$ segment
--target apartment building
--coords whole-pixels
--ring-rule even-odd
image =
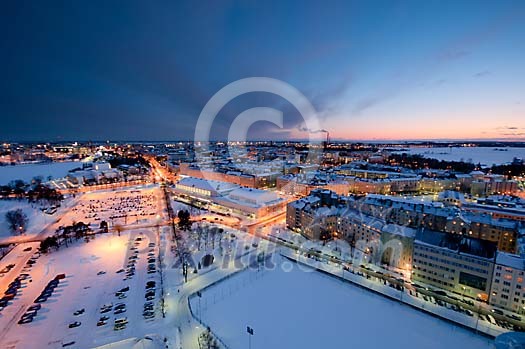
[[[412,280],[430,285],[468,297],[488,300],[491,289],[492,278],[496,254],[496,245],[489,241],[441,232],[426,230],[422,230],[417,233],[414,243],[413,265]]]
[[[525,268],[525,259],[518,255],[499,252],[496,258],[496,262],[492,282],[492,286],[490,296],[490,304],[496,306],[521,314],[525,314],[525,284],[524,280]]]

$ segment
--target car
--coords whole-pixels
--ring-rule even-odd
[[[154,263],[157,261],[153,258],[150,259],[149,258],[147,262],[150,263]]]
[[[119,317],[121,318],[117,318],[114,320],[115,324],[122,323],[127,323],[128,321],[127,317]]]
[[[115,324],[114,327],[114,331],[117,331],[122,330],[126,328],[126,325],[124,324]]]
[[[156,272],[156,270],[148,270],[147,273],[150,274],[155,274]]]
[[[66,276],[66,274],[62,273],[63,274],[59,274],[55,276],[55,280],[60,280],[65,278]]]
[[[41,304],[35,304],[33,305],[29,307],[28,306],[28,310],[35,310],[37,311],[41,309]]]
[[[112,307],[107,307],[105,308],[101,308],[100,313],[103,314],[111,311],[112,309]]]
[[[35,303],[42,303],[47,301],[48,297],[46,296],[41,295],[41,296],[38,297],[35,301]]]
[[[68,327],[71,328],[79,327],[81,324],[81,322],[76,321],[74,322],[69,324]]]
[[[28,317],[32,318],[37,315],[37,311],[35,310],[33,311],[28,311],[22,315],[22,318],[30,318]]]
[[[117,274],[121,273],[125,271],[124,269],[120,269],[116,271]]]
[[[97,274],[98,276],[106,274],[106,272],[104,271],[99,271]]]
[[[101,316],[99,320],[100,321],[105,321],[109,320],[109,316]]]
[[[492,309],[491,312],[492,312],[499,315],[504,315],[503,311],[502,311],[498,309]]]
[[[32,317],[28,318],[21,318],[18,322],[18,324],[25,324],[30,323],[34,320],[33,319]]]
[[[145,293],[145,297],[151,296],[155,296],[155,291],[153,290],[151,290]]]
[[[153,296],[147,296],[145,297],[147,301],[152,301],[156,298]]]
[[[28,247],[24,249],[23,248],[23,252],[28,252],[32,250],[32,247]]]
[[[102,326],[107,324],[107,321],[103,321],[99,320],[97,323],[97,326]]]
[[[12,295],[13,297],[17,295],[18,289],[14,287],[12,287],[10,288],[9,289],[5,291],[4,295],[7,296]]]
[[[155,243],[153,242],[151,242],[147,245],[150,247],[155,247]]]
[[[76,342],[74,341],[70,341],[72,342],[63,343],[62,346],[63,347],[67,347],[75,344]]]
[[[143,314],[144,318],[146,319],[150,319],[155,317],[155,314],[153,313],[149,313],[147,314]]]
[[[116,297],[119,299],[123,299],[127,298],[127,295],[124,293],[120,294]]]
[[[121,314],[126,312],[126,308],[119,308],[121,309],[116,309],[114,312],[115,315]]]
[[[75,311],[74,314],[76,316],[83,314],[85,311],[85,310],[83,307],[82,309]]]
[[[140,237],[138,237],[134,240],[136,241],[140,241],[143,239]]]
[[[43,297],[48,298],[52,296],[53,291],[51,290],[46,290],[42,292],[40,296]]]
[[[130,290],[130,287],[128,286],[125,287],[119,290],[119,292],[126,292]]]
[[[518,321],[522,321],[522,318],[521,317],[514,314],[510,314],[510,315],[507,314],[506,316],[511,319]]]

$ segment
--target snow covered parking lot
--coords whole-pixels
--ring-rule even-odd
[[[157,254],[157,241],[155,232],[146,230],[125,232],[120,236],[110,234],[98,236],[89,242],[77,241],[67,248],[62,247],[59,251],[40,256],[29,272],[32,282],[26,283],[11,303],[0,314],[0,348],[61,348],[64,343],[76,342],[69,348],[89,348],[151,332],[152,322],[144,320],[143,313],[145,286],[148,280],[158,281],[158,273],[146,274],[147,255],[151,249]],[[46,284],[62,272],[67,277],[60,281],[52,294],[41,306],[32,322],[25,324],[17,324],[21,316],[45,288]],[[130,256],[135,254],[132,247],[138,250],[134,276],[124,281],[125,273],[116,273],[119,269],[127,268]],[[106,314],[100,314],[100,308],[107,303],[124,303],[126,311],[121,314],[114,314],[116,307]],[[127,317],[128,325],[120,331],[113,331],[114,320],[119,317]],[[161,317],[158,292],[153,300],[156,317]],[[129,286],[129,291],[124,292],[127,297],[119,299],[115,296],[115,292]],[[109,317],[106,326],[97,326],[100,317],[105,315]],[[79,322],[81,326],[69,328],[69,324]],[[155,247],[149,247],[149,243],[154,243]],[[77,316],[73,314],[83,309]],[[135,241],[138,236],[141,241]]]

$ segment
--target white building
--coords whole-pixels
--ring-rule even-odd
[[[525,265],[525,260],[521,256],[502,252],[498,252],[496,259],[496,264],[493,277],[490,298],[490,304],[496,306],[521,314],[525,314],[525,285],[524,281]]]

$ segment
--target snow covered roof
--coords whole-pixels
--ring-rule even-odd
[[[246,188],[242,187],[234,190],[229,193],[228,196],[229,199],[253,204],[253,205],[262,206],[284,200],[276,194],[276,193],[264,190],[252,188]]]
[[[382,228],[382,232],[390,233],[391,234],[405,237],[409,238],[413,238],[415,237],[417,232],[416,229],[414,229],[409,227],[393,224],[387,224]]]
[[[178,185],[197,188],[214,192],[222,193],[231,191],[240,187],[236,184],[225,182],[210,180],[200,178],[190,177],[186,177],[179,180]]]
[[[514,269],[521,270],[525,270],[525,259],[518,255],[502,252],[498,252],[497,255],[496,260],[496,264],[497,264],[513,268]]]

